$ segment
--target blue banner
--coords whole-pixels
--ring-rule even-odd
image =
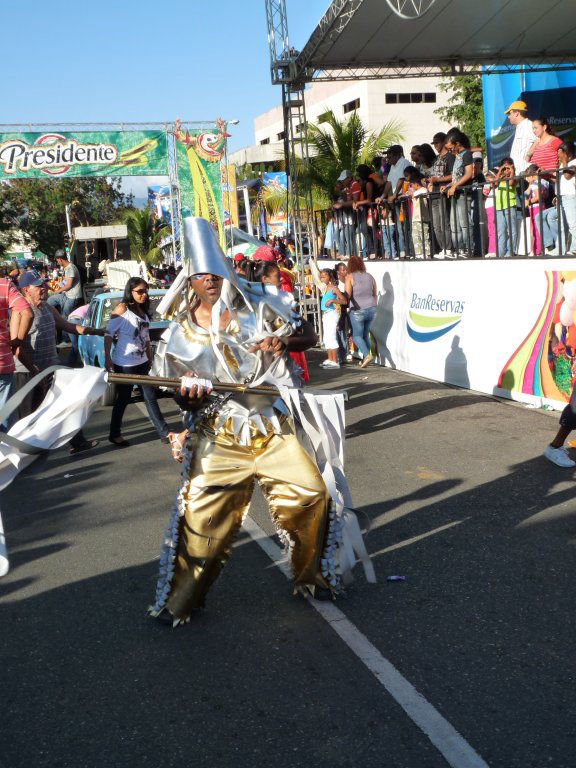
[[[172,227],[172,235],[169,237],[175,237],[178,244],[179,240],[179,223],[177,213],[177,201],[174,197],[171,201],[170,192],[170,187],[167,185],[153,185],[148,187],[148,200],[149,206],[155,214],[158,219],[163,219]],[[180,261],[180,255],[177,251],[175,260]]]
[[[287,193],[288,184],[286,172],[282,171],[280,172],[264,172],[262,176],[263,187],[267,190],[272,190],[280,193],[284,195]],[[287,210],[280,209],[273,215],[268,215],[268,233],[279,236],[283,236],[287,234],[288,230],[288,219]]]
[[[534,71],[497,75],[489,75],[489,68],[485,68],[483,78],[483,89],[485,125],[488,163],[490,167],[498,165],[504,157],[509,155],[514,135],[514,127],[509,123],[505,111],[513,101],[522,100],[527,104],[529,118],[546,117],[555,133],[563,139],[574,139],[576,135],[576,70],[550,71]]]

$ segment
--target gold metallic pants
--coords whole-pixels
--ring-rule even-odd
[[[241,445],[226,431],[210,434],[200,432],[190,468],[190,486],[185,498],[185,511],[180,523],[174,570],[167,607],[174,617],[187,618],[193,610],[203,606],[205,594],[222,569],[234,538],[249,507],[256,478],[268,502],[271,514],[278,528],[286,532],[289,542],[295,585],[328,586],[320,571],[320,560],[326,532],[329,495],[316,465],[285,422],[285,434],[256,435],[249,446]]]

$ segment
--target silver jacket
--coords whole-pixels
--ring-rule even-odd
[[[158,376],[180,377],[189,372],[212,381],[243,384],[250,386],[269,384],[277,386],[297,387],[301,385],[296,366],[287,352],[276,358],[270,353],[248,351],[252,346],[266,336],[286,337],[292,335],[300,323],[300,317],[294,312],[292,295],[260,283],[254,284],[243,280],[236,287],[225,281],[221,299],[214,309],[212,326],[209,332],[192,323],[187,312],[181,312],[164,333],[158,346],[151,373]],[[277,415],[288,412],[280,396],[244,393],[229,396],[217,409],[217,427],[232,419],[234,432],[241,443],[249,442],[250,426],[254,425],[262,434],[267,434],[271,429],[278,434],[281,430]],[[220,315],[225,308],[232,314],[232,319],[225,331],[219,331]]]

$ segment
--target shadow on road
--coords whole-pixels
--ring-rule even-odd
[[[354,422],[347,429],[347,436],[352,437],[369,434],[395,426],[400,426],[436,415],[449,410],[460,409],[478,403],[486,403],[486,397],[469,393],[436,398],[432,400],[428,399],[383,412],[379,414],[373,414],[368,417]],[[380,400],[380,397],[375,397],[375,400]]]

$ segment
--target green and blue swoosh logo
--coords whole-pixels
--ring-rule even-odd
[[[414,340],[420,342],[427,342],[432,341],[444,335],[449,332],[461,322],[462,315],[458,314],[454,315],[434,316],[418,314],[410,310],[408,314],[407,325],[407,330],[410,337]]]

